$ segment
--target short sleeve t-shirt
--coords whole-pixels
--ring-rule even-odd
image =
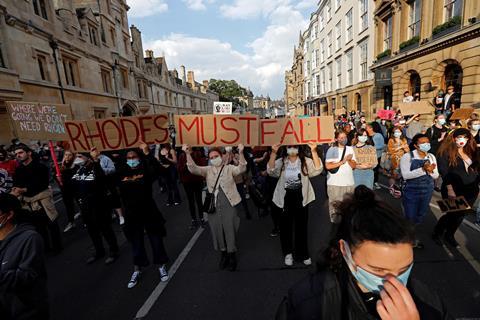
[[[354,184],[353,170],[347,161],[346,163],[339,167],[337,172],[334,174],[328,172],[327,179],[327,185],[340,186],[353,186]],[[341,160],[343,149],[335,146],[328,149],[326,156],[326,163],[333,162],[338,162]],[[354,149],[350,146],[346,146],[345,158],[346,157],[351,154],[352,156],[352,160],[356,160]]]
[[[299,158],[298,157],[296,161],[292,163],[291,161],[287,160],[285,164],[285,188],[288,189],[297,189],[301,188],[302,184],[301,183],[301,163]]]

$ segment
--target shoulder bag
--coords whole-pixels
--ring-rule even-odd
[[[336,174],[338,172],[339,168],[339,167],[336,168],[328,170],[329,173],[332,174]],[[340,161],[340,162],[343,161],[344,157],[346,152],[347,146],[344,146],[342,154]]]
[[[215,191],[217,187],[221,174],[225,166],[222,166],[222,167],[218,175],[214,186],[212,192],[208,192],[208,188],[207,190],[205,198],[203,205],[203,212],[205,212],[209,214],[214,214],[216,210],[215,205]]]

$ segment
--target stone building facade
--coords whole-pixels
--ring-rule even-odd
[[[420,93],[421,100],[432,101],[440,89],[444,91],[448,85],[453,85],[457,92],[461,92],[462,106],[480,108],[480,0],[394,0],[386,1],[376,1],[375,14],[375,54],[377,58],[371,69],[375,72],[375,79],[376,85],[374,97],[374,105],[375,109],[394,107],[402,100],[404,92],[408,90],[411,94]]]
[[[201,113],[210,113],[213,107],[213,101],[218,100],[218,95],[208,90],[208,83],[199,83],[195,81],[194,73],[190,71],[186,74],[184,66],[180,72],[169,70],[164,57],[155,57],[152,51],[147,51],[145,56],[140,32],[134,25],[129,29],[127,12],[129,8],[125,0],[34,0],[28,1],[0,0],[0,123],[0,142],[5,144],[12,134],[5,107],[5,101],[14,100],[54,103],[66,103],[71,105],[75,119],[87,119],[151,113],[168,113],[172,118],[174,114]]]
[[[304,101],[304,85],[303,62],[303,55],[304,57],[303,46],[304,40],[300,32],[298,47],[294,45],[293,56],[293,63],[291,69],[285,72],[285,88],[284,97],[286,113],[291,116],[296,115],[303,115],[305,112],[303,103]]]

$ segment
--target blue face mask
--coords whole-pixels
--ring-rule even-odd
[[[419,144],[418,146],[420,151],[427,153],[430,151],[431,147],[430,143],[422,143],[424,144]]]
[[[127,165],[128,165],[132,168],[138,167],[140,163],[140,160],[138,159],[127,159]]]
[[[380,277],[369,272],[355,265],[352,256],[348,243],[344,242],[347,256],[344,256],[344,258],[351,271],[352,274],[358,283],[365,287],[369,291],[378,294],[383,290],[384,278]],[[406,286],[413,266],[413,263],[405,272],[396,277],[404,286]]]

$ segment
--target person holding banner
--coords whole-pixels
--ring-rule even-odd
[[[283,213],[280,221],[280,237],[283,254],[285,258],[284,262],[286,266],[292,266],[294,261],[294,253],[296,259],[303,262],[307,266],[312,264],[308,248],[308,233],[307,235],[308,212],[307,208],[309,204],[315,200],[315,193],[309,178],[317,176],[323,171],[323,165],[317,153],[317,143],[308,143],[311,152],[312,158],[305,157],[303,150],[303,146],[286,146],[286,155],[277,159],[277,154],[280,148],[280,144],[272,146],[272,150],[269,161],[267,165],[267,171],[270,176],[279,177],[273,196],[273,201],[277,207],[283,209]]]
[[[165,283],[169,278],[166,266],[168,258],[163,242],[163,238],[166,234],[165,225],[165,221],[161,213],[158,209],[152,194],[152,184],[158,176],[159,172],[159,164],[157,160],[151,153],[148,147],[145,143],[140,143],[141,152],[138,150],[131,150],[127,152],[126,161],[120,169],[118,173],[120,195],[123,201],[125,212],[125,223],[123,228],[125,235],[131,244],[133,257],[134,271],[127,286],[129,288],[133,288],[138,282],[142,268],[146,267],[149,263],[146,252],[144,242],[145,232],[150,240],[153,256],[153,262],[158,268],[160,275],[160,280]]]
[[[366,130],[364,129],[359,129],[354,138],[353,143],[353,147],[357,164],[353,172],[355,187],[360,185],[364,185],[373,190],[374,186],[374,173],[373,169],[377,166],[378,162],[376,150],[372,145],[373,143]]]
[[[442,177],[443,181],[441,190],[443,199],[454,199],[463,196],[470,206],[473,206],[479,194],[480,168],[479,157],[477,145],[470,131],[464,128],[460,128],[455,130],[440,147],[438,151],[438,161],[439,171]],[[442,239],[449,245],[453,247],[459,247],[458,243],[455,239],[454,235],[461,224],[465,216],[466,212],[448,212],[439,219],[435,228],[433,236],[434,241],[441,245]]]
[[[60,166],[61,180],[61,184],[60,182],[62,196],[66,211],[67,215],[68,223],[64,229],[64,232],[68,232],[75,227],[75,204],[74,206],[75,200],[74,187],[72,182],[72,178],[75,173],[79,168],[74,164],[75,156],[72,152],[67,150],[65,151],[63,159]]]
[[[240,222],[238,214],[238,206],[241,201],[241,197],[237,190],[234,178],[246,172],[247,168],[247,163],[243,153],[244,145],[238,144],[239,160],[239,166],[225,165],[222,157],[222,153],[220,149],[215,147],[210,149],[208,155],[211,165],[205,166],[198,166],[193,159],[191,155],[191,150],[188,145],[184,145],[182,149],[187,155],[187,166],[191,173],[197,175],[202,176],[206,179],[208,191],[212,194],[215,207],[214,213],[210,214],[208,218],[213,240],[214,249],[221,252],[220,265],[220,269],[227,269],[230,271],[235,271],[237,267],[237,259],[236,254],[237,250],[236,237]]]
[[[159,159],[160,163],[164,169],[163,171],[167,189],[168,197],[166,205],[167,207],[172,206],[178,206],[180,203],[180,195],[178,187],[178,181],[177,177],[178,175],[176,166],[177,162],[177,156],[176,152],[169,143],[167,143],[162,145],[159,154]]]

